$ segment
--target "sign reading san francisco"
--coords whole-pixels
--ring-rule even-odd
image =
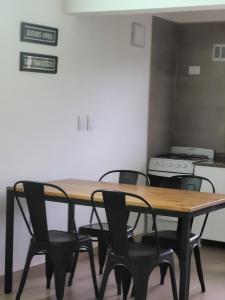
[[[56,56],[44,55],[40,54],[30,53],[20,52],[20,71],[38,72],[47,73],[51,73],[56,74],[57,72],[57,67],[58,57]]]
[[[58,29],[56,28],[39,25],[23,22],[21,22],[21,29],[20,40],[26,42],[36,43],[49,45],[53,46],[57,46],[58,36]]]

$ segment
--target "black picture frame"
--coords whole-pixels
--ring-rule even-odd
[[[21,22],[20,39],[20,40],[24,42],[35,43],[53,46],[57,46],[58,40],[58,29],[53,27],[51,27],[35,24],[25,22]]]
[[[58,57],[56,56],[48,55],[33,53],[24,52],[20,52],[20,71],[32,72],[47,73],[55,74],[57,73],[58,61]]]

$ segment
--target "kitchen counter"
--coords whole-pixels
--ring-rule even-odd
[[[225,194],[225,161],[224,157],[220,157],[216,156],[213,160],[207,160],[196,163],[194,170],[194,175],[208,178],[214,185],[216,193],[220,193]],[[225,242],[225,237],[223,228],[225,227],[225,209],[215,212],[210,213],[207,222],[203,235],[203,239],[211,240],[214,241]],[[195,218],[195,223],[193,226],[193,232],[199,232],[203,221]],[[210,187],[204,182],[200,191],[209,192]]]
[[[210,167],[225,168],[225,159],[213,159],[215,160],[210,159],[208,160],[197,162],[194,163],[195,166],[205,166]]]

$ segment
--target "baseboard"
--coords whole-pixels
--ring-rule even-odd
[[[35,276],[35,274],[38,274],[43,271],[44,267],[44,265],[42,262],[41,264],[35,265],[30,267],[29,271],[29,275]],[[21,270],[14,271],[13,273],[13,277],[15,280],[19,280],[21,276],[22,272],[22,268]],[[3,286],[4,282],[4,275],[1,275],[0,278],[0,285]]]
[[[206,239],[201,239],[201,243],[202,245],[214,247],[223,248],[225,249],[225,242],[217,241],[210,240]]]

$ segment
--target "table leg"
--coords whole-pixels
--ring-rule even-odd
[[[13,245],[14,225],[14,195],[12,190],[7,190],[6,209],[6,234],[5,239],[6,237],[5,244],[5,283],[4,289],[5,293],[11,293],[12,291],[13,268]]]
[[[68,230],[69,232],[73,232],[74,230],[74,226],[75,224],[74,221],[75,223],[74,218],[75,216],[74,215],[75,213],[74,204],[68,204],[68,225],[67,223]]]
[[[180,262],[179,260],[180,268],[180,277],[179,296],[179,300],[188,300],[189,296],[190,273],[191,258],[190,251],[190,240],[191,222],[191,218],[188,216],[186,216],[182,218],[182,222],[180,236],[180,252],[179,250],[180,256]]]
[[[68,207],[68,212],[67,210],[68,217],[68,221],[67,228],[69,232],[74,232],[75,228],[75,218],[74,220],[75,214],[75,208],[74,204],[70,204],[69,202]],[[72,267],[74,264],[74,256],[72,255],[69,261],[67,269],[67,272],[70,273],[72,272]]]

